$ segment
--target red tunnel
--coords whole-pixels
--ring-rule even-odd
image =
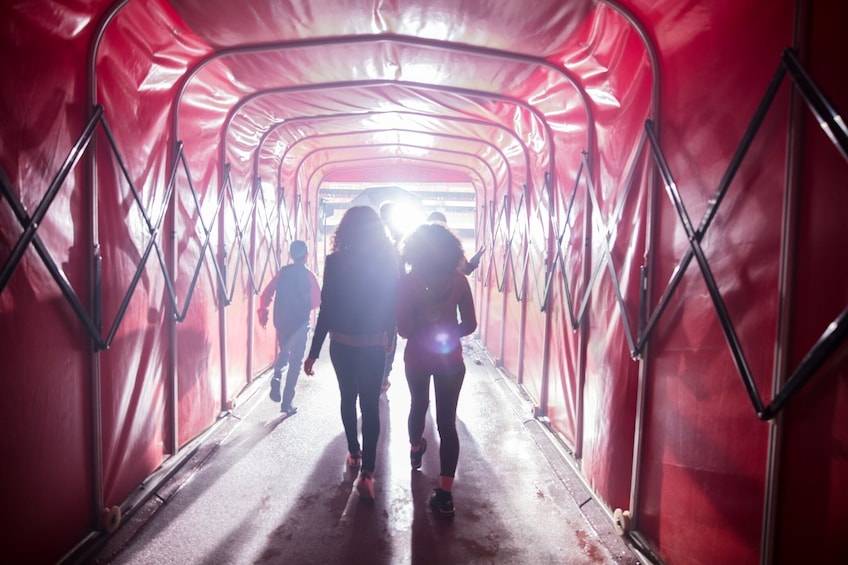
[[[848,270],[844,247],[848,237],[848,135],[841,111],[848,107],[848,82],[842,55],[846,3],[826,0],[596,0],[518,2],[514,0],[321,0],[64,0],[2,3],[0,17],[0,311],[2,438],[3,553],[14,562],[56,562],[92,533],[112,529],[133,490],[215,423],[240,391],[269,367],[275,355],[275,337],[256,323],[258,295],[285,259],[290,240],[310,241],[319,274],[327,238],[343,209],[367,188],[392,187],[451,217],[467,251],[487,247],[471,280],[479,323],[476,337],[502,372],[527,394],[622,533],[666,563],[840,563],[848,533],[848,349]]]

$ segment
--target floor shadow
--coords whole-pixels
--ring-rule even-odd
[[[427,502],[439,476],[439,443],[431,405],[424,434],[430,446],[419,471],[409,469],[407,423],[409,396],[403,378],[393,375],[390,391],[380,401],[381,431],[376,464],[376,500],[363,502],[354,486],[358,471],[346,467],[346,446],[338,405],[338,389],[327,363],[315,377],[298,386],[298,413],[287,418],[278,413],[279,406],[268,401],[266,390],[256,394],[256,409],[243,408],[243,421],[157,514],[145,530],[114,563],[187,562],[209,564],[352,564],[555,563],[618,563],[603,547],[528,432],[527,425],[504,401],[501,390],[485,365],[470,364],[457,415],[461,449],[454,491],[457,514],[451,520],[433,514]]]

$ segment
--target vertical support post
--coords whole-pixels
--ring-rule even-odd
[[[93,324],[100,338],[91,340],[89,394],[91,403],[92,451],[93,513],[96,529],[103,529],[102,518],[106,509],[103,479],[102,406],[101,389],[101,375],[100,354],[103,330],[102,325],[101,285],[102,261],[99,238],[99,200],[96,157],[97,151],[96,134],[94,134],[89,145],[86,162],[86,188],[89,220],[88,229],[89,248],[91,251],[89,267],[90,281],[90,300]]]
[[[89,213],[88,245],[91,252],[89,267],[90,279],[90,295],[93,312],[93,322],[98,334],[97,340],[92,339],[92,348],[90,358],[90,389],[92,430],[93,520],[97,529],[117,527],[116,521],[104,525],[104,517],[110,516],[106,510],[103,481],[102,416],[100,349],[102,342],[101,278],[102,266],[99,237],[99,191],[98,193],[96,135],[93,135],[87,153],[84,185]],[[87,62],[86,96],[89,120],[97,110],[97,75],[96,68],[97,54],[100,43],[110,22],[129,0],[117,0],[102,15],[89,43]],[[117,521],[121,518],[118,512]]]
[[[167,320],[168,342],[169,340],[167,367],[166,384],[167,395],[166,420],[169,424],[166,449],[167,453],[172,455],[177,453],[179,449],[179,416],[178,349],[177,318],[178,314],[175,301],[173,310]],[[165,229],[164,233],[168,234],[165,251],[167,269],[173,278],[175,289],[178,276],[177,269],[177,261],[178,247],[176,239],[177,205],[176,173],[179,169],[178,164],[181,154],[180,144],[175,152],[174,147],[176,143],[176,131],[172,131],[172,142],[169,146],[169,162],[173,162],[174,180],[174,189],[171,193],[166,214]]]
[[[226,307],[228,302],[226,283],[228,279],[228,269],[225,234],[226,213],[219,214],[218,230],[218,243],[219,247],[218,256],[223,275],[222,280],[219,281],[219,339],[221,370],[220,378],[221,396],[221,412],[229,411],[227,377],[227,366],[228,362],[227,347],[227,322]],[[219,169],[221,173],[220,189],[225,191],[229,178],[229,165],[222,165]],[[224,196],[224,204],[226,204],[226,196]]]
[[[491,295],[491,285],[487,283],[491,261],[490,259],[484,276],[479,277],[479,295],[477,301],[479,307],[478,326],[478,334],[482,343],[486,344],[487,329],[489,318],[489,310],[488,306]],[[490,224],[487,205],[484,197],[483,203],[479,206],[479,220],[477,225],[478,233],[478,238],[482,237],[482,243],[487,246],[488,253],[492,254],[493,250],[490,241],[488,228]]]
[[[91,374],[90,387],[92,430],[93,439],[92,444],[94,466],[93,469],[95,505],[95,516],[99,518],[105,508],[105,499],[103,479],[102,407],[101,386],[100,343],[93,343],[91,354]],[[92,248],[91,289],[91,300],[93,308],[93,319],[94,325],[98,330],[98,334],[102,336],[102,309],[101,305],[102,295],[101,289],[102,279],[102,258],[99,244],[94,244]]]
[[[583,312],[580,316],[579,325],[577,329],[578,335],[577,384],[575,439],[575,449],[574,456],[581,460],[584,440],[585,418],[585,389],[589,334],[589,316]],[[592,276],[592,216],[594,212],[592,205],[592,197],[587,193],[584,206],[583,239],[584,244],[582,253],[583,259],[583,282],[584,292],[589,293]],[[594,169],[591,154],[587,149],[586,160],[586,179],[599,178]],[[586,191],[592,190],[592,183],[586,180]]]
[[[248,308],[247,331],[248,337],[246,367],[246,381],[249,385],[253,378],[254,333],[255,329],[255,318],[254,314],[256,307],[255,302],[255,292],[251,289],[248,298]],[[251,254],[254,265],[258,264],[257,260],[256,237],[256,226],[258,206],[253,206],[253,216],[251,224],[250,245]],[[262,189],[261,184],[261,178],[255,177],[254,181],[255,199],[259,197],[258,192]]]
[[[501,326],[499,334],[499,346],[500,356],[497,362],[498,366],[503,367],[505,363],[506,324],[508,292],[507,285],[508,275],[506,267],[503,274],[503,289],[501,299]],[[504,194],[504,212],[506,219],[507,233],[509,229],[509,196]]]
[[[493,256],[486,271],[486,279],[488,279],[494,260],[494,255],[495,251],[491,234],[491,228],[493,215],[492,211],[494,208],[494,199],[487,202],[485,200],[481,207],[483,210],[483,216],[486,228],[485,233],[490,248],[489,251]],[[485,300],[486,308],[482,309],[485,315],[485,321],[480,323],[480,339],[484,345],[488,343],[488,329],[490,304],[492,292],[492,285],[488,283],[485,287]]]
[[[772,398],[776,398],[787,378],[787,365],[791,332],[795,263],[796,251],[795,247],[798,203],[800,197],[804,112],[803,98],[794,87],[790,91],[789,121],[781,241],[780,272],[778,286],[778,323],[773,365]],[[761,541],[760,562],[764,565],[774,562],[779,480],[779,469],[783,431],[782,415],[778,415],[769,424],[769,432]],[[809,27],[809,8],[806,3],[798,1],[796,6],[793,48],[807,47],[807,34]]]
[[[527,318],[527,310],[528,306],[527,293],[529,278],[529,273],[525,261],[522,267],[522,294],[519,333],[519,344],[523,344],[519,347],[518,368],[517,382],[522,385],[524,381],[524,362],[525,354],[523,345],[525,341]],[[524,205],[521,212],[529,216],[529,197],[527,185],[523,185],[523,199]],[[525,255],[528,253],[529,239],[526,228],[522,238],[522,249]]]
[[[646,340],[642,348],[636,347],[640,355],[639,359],[633,453],[632,460],[630,494],[629,509],[632,529],[637,529],[639,498],[639,486],[641,481],[642,455],[645,420],[647,382],[649,372],[649,356],[650,342]],[[640,342],[647,321],[647,305],[651,303],[653,293],[654,271],[654,247],[656,236],[657,197],[659,182],[655,167],[651,166],[647,175],[646,184],[647,189],[645,246],[640,284],[642,284],[639,321],[637,328]],[[645,158],[650,165],[651,160],[650,153],[646,151]],[[658,130],[657,134],[658,140],[660,134]]]
[[[540,391],[540,404],[535,415],[539,417],[547,415],[549,404],[549,385],[552,342],[552,322],[553,318],[551,314],[552,308],[549,299],[544,312],[545,316],[543,350],[543,358]],[[555,254],[556,236],[553,219],[554,210],[553,183],[553,174],[554,168],[553,151],[550,156],[551,161],[549,171],[545,173],[544,185],[547,189],[549,211],[548,215],[545,277],[546,281],[550,279],[555,265]]]
[[[322,246],[323,250],[322,261],[326,259],[327,253],[327,205],[325,199],[321,197],[320,204],[320,220],[321,224]],[[317,249],[317,241],[318,235],[316,229],[315,242],[315,249]],[[313,255],[313,260],[317,259],[317,253]]]
[[[277,188],[277,193],[275,202],[276,208],[276,219],[275,223],[276,233],[275,232],[276,240],[275,257],[277,266],[281,266],[282,258],[282,215],[284,200],[284,187],[281,186]],[[326,235],[324,241],[324,254],[326,257]],[[326,223],[325,219],[322,219],[323,225],[322,227],[325,227]],[[316,243],[317,241],[317,233],[316,235]]]

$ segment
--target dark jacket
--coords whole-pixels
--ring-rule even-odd
[[[328,333],[336,333],[354,336],[370,336],[394,332],[398,277],[398,268],[396,258],[390,248],[384,253],[361,252],[345,250],[333,253],[326,257],[321,297],[321,307],[319,311],[309,357],[317,358]]]

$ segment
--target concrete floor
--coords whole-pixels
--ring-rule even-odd
[[[286,418],[268,397],[268,374],[253,382],[239,398],[233,411],[199,444],[194,454],[107,539],[83,559],[85,563],[155,564],[405,564],[500,563],[634,564],[640,562],[616,534],[609,518],[576,475],[547,430],[531,416],[531,406],[472,344],[467,349],[467,372],[458,410],[461,450],[454,491],[456,515],[452,520],[434,516],[426,502],[439,477],[438,442],[431,408],[425,435],[430,445],[420,472],[409,470],[406,422],[409,396],[404,382],[400,348],[389,392],[381,400],[381,433],[376,472],[376,501],[360,501],[353,483],[356,475],[345,466],[346,450],[338,407],[338,389],[326,349],[316,366],[315,377],[300,376],[295,403],[299,413]]]

